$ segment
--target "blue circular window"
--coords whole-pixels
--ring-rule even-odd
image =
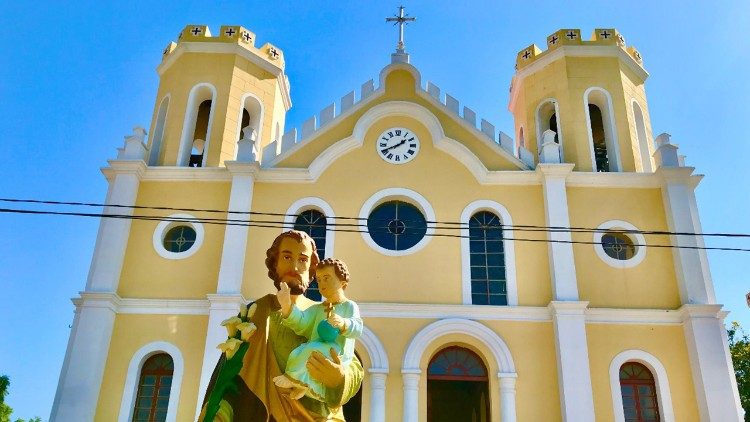
[[[377,206],[368,217],[367,223],[369,235],[377,245],[385,249],[395,251],[402,251],[413,247],[424,238],[427,228],[425,217],[418,208],[408,203],[400,201],[390,201]]]
[[[172,227],[166,234],[163,241],[163,245],[166,250],[170,252],[177,253],[185,252],[192,247],[196,240],[196,232],[191,226],[181,226]]]

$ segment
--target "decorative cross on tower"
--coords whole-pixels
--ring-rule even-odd
[[[395,22],[394,25],[399,25],[399,37],[397,47],[397,53],[401,54],[405,54],[404,33],[404,26],[410,22],[416,21],[416,17],[408,17],[404,12],[405,6],[399,6],[399,14],[392,17],[386,18],[386,22]]]
[[[229,37],[231,37],[237,32],[232,28],[231,27],[225,31],[225,35]]]

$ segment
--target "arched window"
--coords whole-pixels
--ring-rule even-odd
[[[263,117],[263,108],[259,99],[250,93],[248,93],[243,96],[241,103],[240,114],[238,117],[239,126],[237,129],[237,140],[239,141],[243,136],[243,129],[250,127],[255,131],[257,143],[261,141],[261,124]],[[235,150],[235,158],[236,156],[237,150]],[[257,148],[261,147],[258,143]]]
[[[179,152],[177,162],[177,166],[203,167],[206,163],[206,152],[209,147],[213,114],[214,103],[216,98],[216,90],[211,84],[203,83],[194,87],[191,91],[188,100]]]
[[[609,93],[600,88],[589,88],[584,95],[585,114],[587,118],[588,132],[591,150],[593,169],[599,172],[621,171],[620,161],[618,155],[618,144],[611,99]]]
[[[170,393],[174,368],[172,358],[167,353],[160,353],[152,356],[145,361],[141,369],[133,416],[133,422],[142,422],[165,421],[167,414]]]
[[[431,360],[427,369],[427,420],[431,422],[454,421],[460,421],[485,422],[490,420],[490,399],[489,395],[487,369],[481,358],[470,350],[457,346],[450,346],[439,351]]]
[[[471,282],[471,294],[472,304],[493,305],[507,305],[506,273],[502,225],[499,217],[494,213],[487,211],[481,211],[472,215],[469,221],[469,242]]]
[[[661,421],[657,397],[657,391],[653,375],[645,365],[635,362],[627,362],[620,367],[619,376],[620,384],[625,421],[630,422],[656,422]]]
[[[526,147],[525,143],[523,126],[519,130],[519,146],[520,148],[524,148]]]
[[[633,115],[635,123],[637,140],[641,157],[642,169],[643,172],[651,172],[652,170],[651,155],[649,149],[649,143],[645,123],[643,112],[639,104],[634,99],[632,103],[633,111]]]
[[[149,166],[154,166],[159,164],[159,159],[166,121],[166,117],[168,109],[170,97],[166,96],[162,101],[159,107],[155,124],[153,131],[148,163]]]
[[[294,229],[305,232],[311,236],[315,243],[320,260],[325,259],[326,233],[327,219],[323,213],[314,209],[310,209],[299,213],[294,224]],[[313,279],[304,295],[312,300],[321,301],[322,299],[318,286],[317,280]]]
[[[555,142],[560,144],[562,138],[559,127],[558,118],[558,107],[557,102],[553,99],[548,99],[543,102],[537,107],[536,114],[537,137],[538,143],[538,148],[541,147],[543,133],[547,130],[551,130],[555,132]]]

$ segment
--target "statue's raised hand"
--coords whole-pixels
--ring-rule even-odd
[[[281,307],[281,312],[284,317],[288,317],[291,311],[291,307],[292,303],[290,289],[286,282],[280,282],[280,290],[276,294],[277,299]]]

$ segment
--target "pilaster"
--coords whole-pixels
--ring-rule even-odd
[[[702,236],[682,235],[671,235],[672,244],[679,247],[672,249],[675,268],[682,304],[715,304],[716,300],[706,252],[705,250],[692,248],[705,246]],[[656,172],[662,180],[662,195],[669,231],[680,233],[701,233],[702,229],[698,212],[694,189],[700,180],[700,176],[692,176],[694,168],[686,167],[659,167]]]
[[[202,401],[205,394],[214,368],[221,354],[221,353],[216,347],[227,339],[227,332],[225,327],[221,326],[222,321],[238,314],[240,306],[246,303],[245,299],[239,294],[233,295],[217,295],[207,295],[209,303],[209,313],[206,337],[206,342],[204,348],[202,365],[195,418],[197,419],[202,406]]]
[[[94,420],[114,323],[119,296],[113,293],[91,293],[81,292],[79,298],[73,300],[76,307],[74,320],[50,416],[50,421],[90,421]]]
[[[561,405],[562,420],[570,422],[583,422],[595,420],[585,321],[585,311],[589,302],[558,302],[554,301],[549,304],[549,309],[552,315],[555,337],[559,390]]]
[[[578,301],[578,295],[577,282],[572,243],[564,243],[572,240],[570,231],[550,231],[547,236],[550,241],[548,252],[554,300],[567,300]],[[574,164],[538,164],[536,170],[541,176],[544,198],[546,227],[570,227],[570,223],[566,187],[566,179],[573,169]]]
[[[402,374],[404,395],[403,416],[403,422],[419,422],[418,404],[419,396],[419,385],[421,374],[421,370],[402,370]]]
[[[510,374],[500,372],[502,373],[498,373],[499,382],[500,408],[500,422],[516,422],[516,390],[515,386],[517,377],[515,373]]]
[[[247,225],[226,225],[225,234],[217,286],[217,294],[239,294],[241,290],[249,228]],[[254,185],[259,169],[257,162],[244,163],[235,161],[224,163],[232,176],[232,181],[228,210],[237,212],[228,212],[228,219],[239,222],[249,222],[253,196]]]
[[[382,370],[374,369],[369,369],[370,387],[370,411],[369,422],[385,422],[385,396],[387,372],[382,372]]]
[[[86,292],[116,292],[118,286],[131,226],[131,220],[127,218],[102,218],[100,224],[86,286]],[[134,206],[136,201],[140,180],[146,168],[145,162],[141,160],[110,160],[110,168],[104,170],[109,182],[109,186],[105,204],[110,205]],[[105,206],[103,213],[129,216],[133,215],[134,208]]]
[[[734,370],[729,352],[726,330],[723,321],[726,313],[721,311],[722,305],[697,305],[685,304],[680,309],[683,315],[683,324],[686,340],[700,417],[702,421],[713,421],[742,422],[743,416]]]

